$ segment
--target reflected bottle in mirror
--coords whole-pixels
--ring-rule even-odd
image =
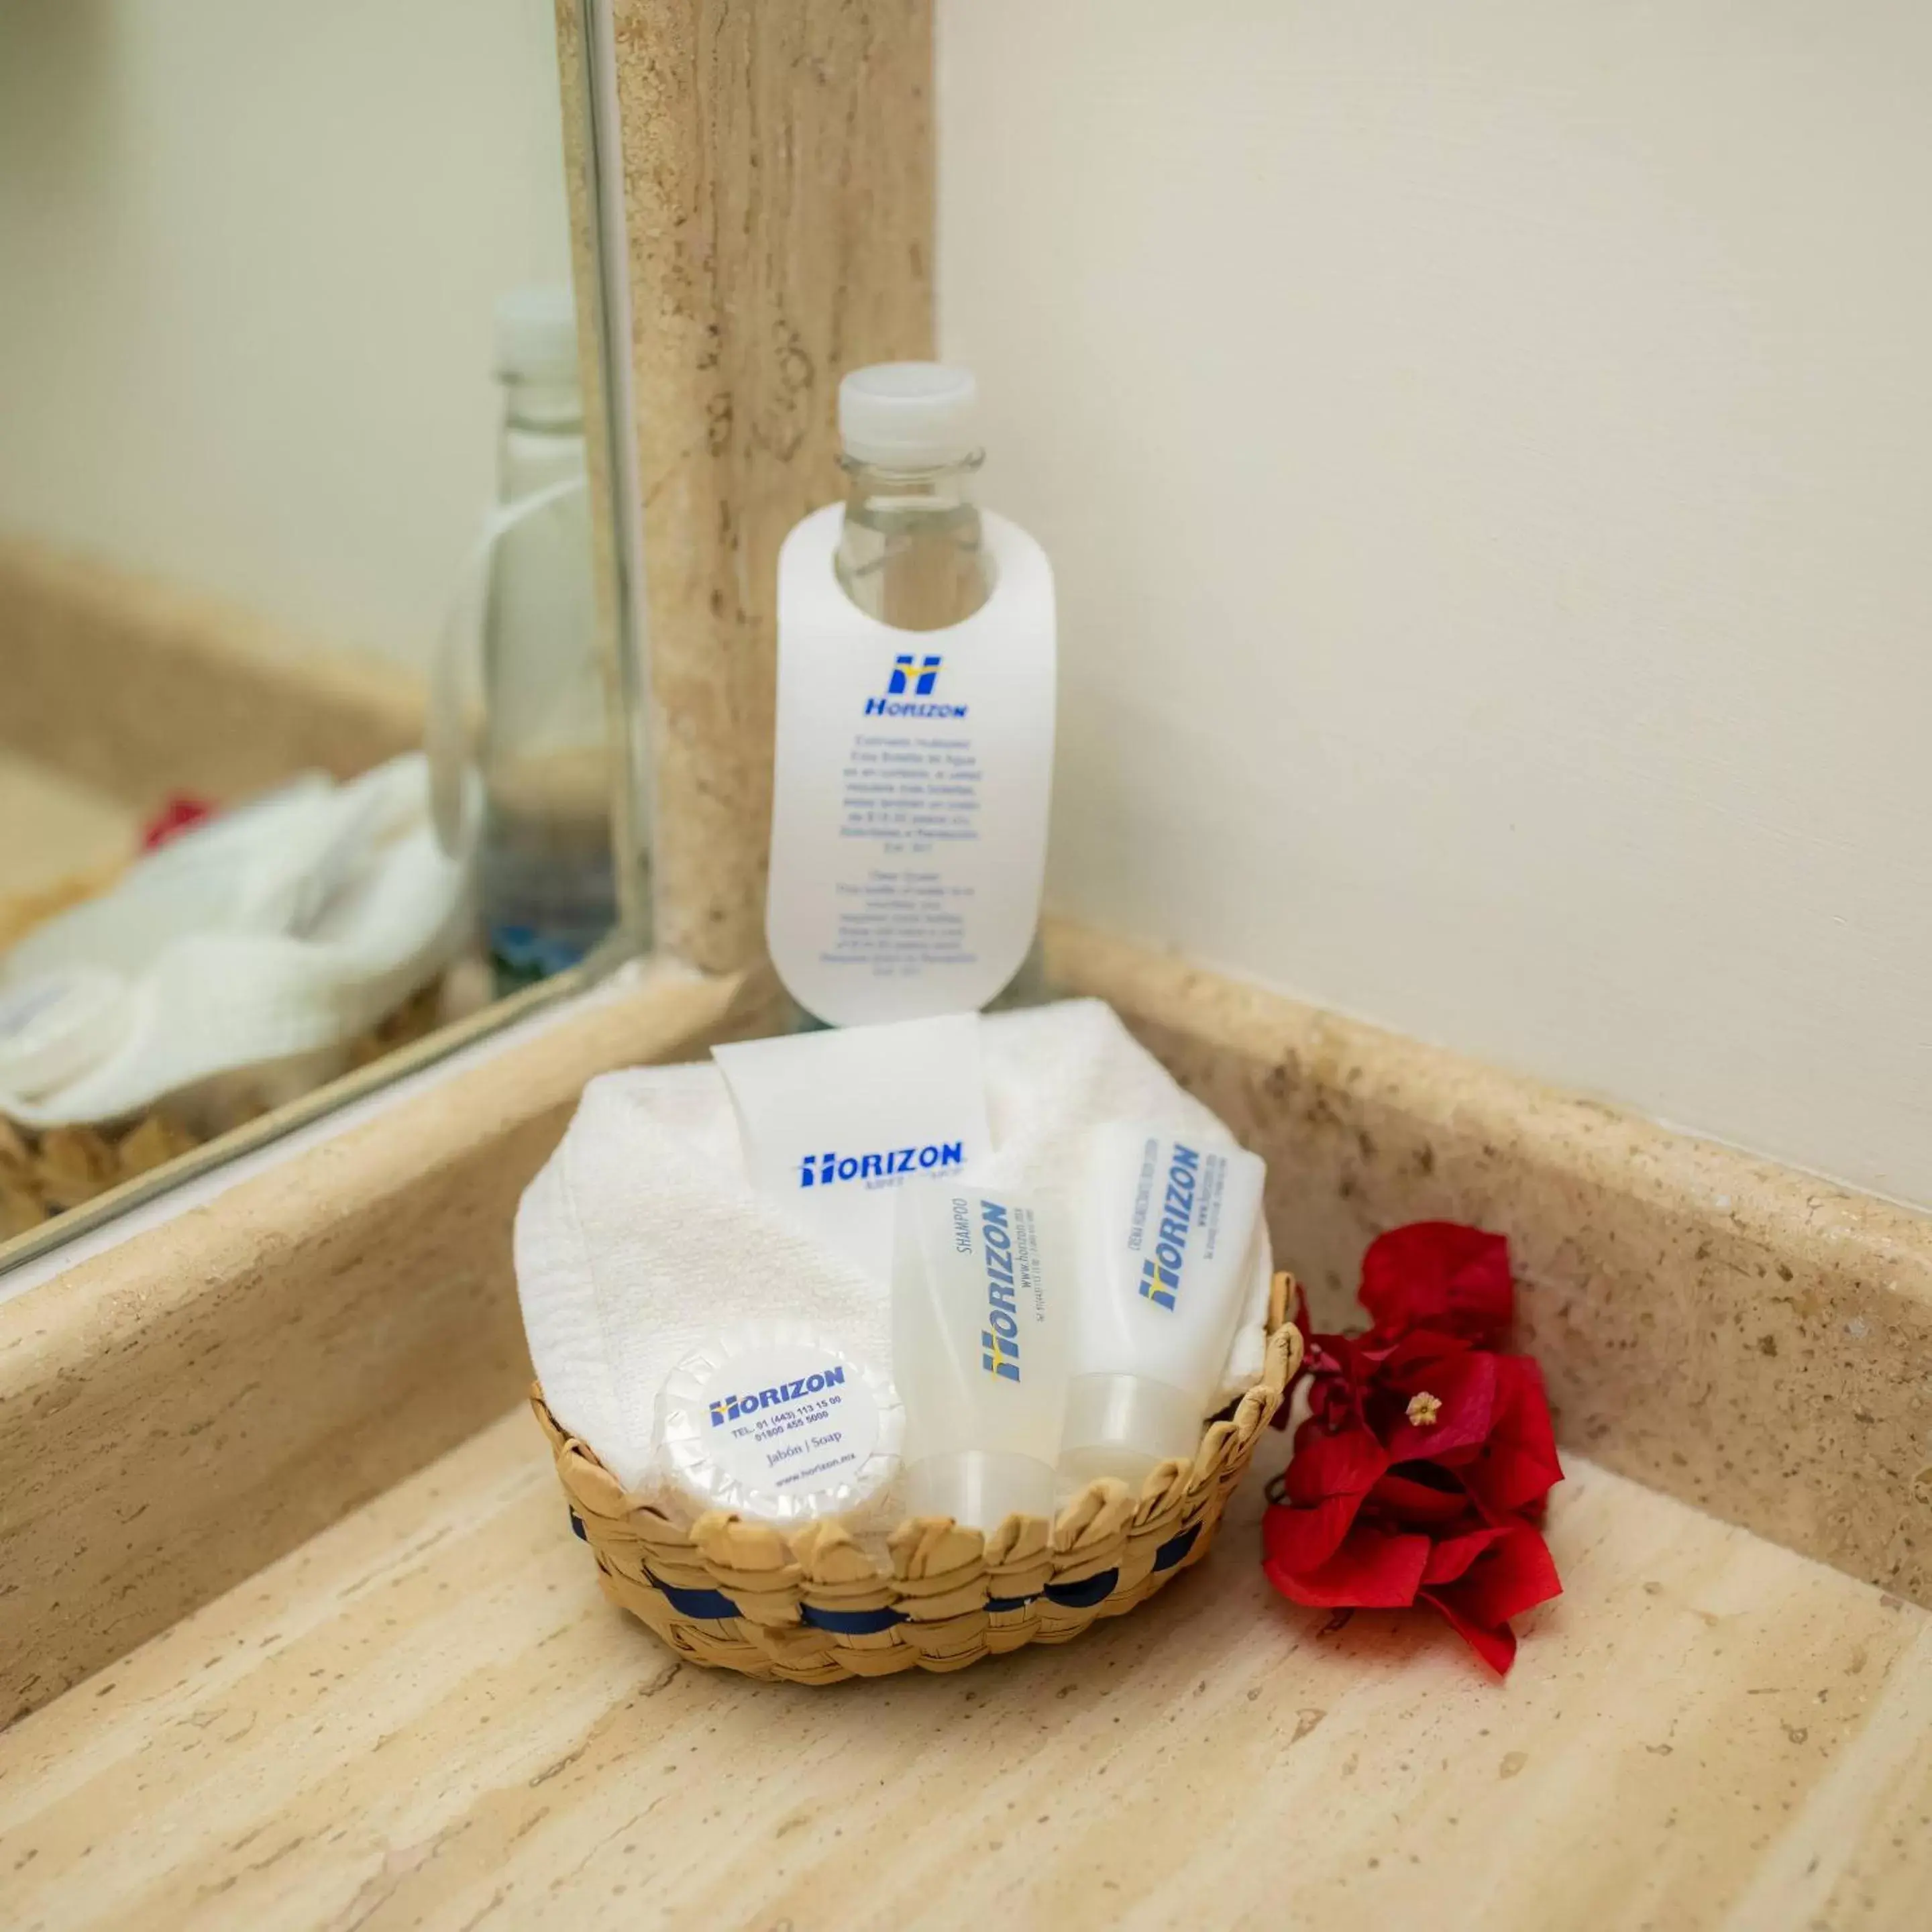
[[[493,518],[482,621],[484,721],[480,761],[483,793],[478,881],[483,919],[499,990],[529,983],[576,964],[616,923],[612,826],[612,753],[603,662],[598,643],[575,331],[568,291],[561,288],[519,290],[499,304],[497,371],[505,394],[499,461],[499,506]]]

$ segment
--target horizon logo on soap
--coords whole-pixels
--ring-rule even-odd
[[[866,698],[863,706],[864,715],[964,718],[969,710],[964,704],[918,701],[931,699],[944,662],[940,656],[900,652],[895,658],[884,695]]]
[[[1144,1260],[1138,1292],[1155,1305],[1173,1310],[1185,1262],[1201,1161],[1199,1152],[1176,1142],[1168,1177],[1154,1254]]]
[[[716,1428],[766,1409],[778,1407],[844,1382],[845,1365],[839,1364],[811,1376],[740,1395],[730,1395],[711,1399],[709,1405],[710,1426]]]
[[[983,1371],[1016,1383],[1021,1380],[1013,1252],[1006,1208],[984,1198],[980,1202],[982,1245],[988,1280],[988,1327],[981,1335]]]
[[[832,1151],[802,1157],[799,1167],[799,1186],[802,1189],[830,1186],[844,1181],[895,1179],[923,1171],[941,1171],[964,1165],[964,1142],[953,1141],[856,1155],[842,1155]]]

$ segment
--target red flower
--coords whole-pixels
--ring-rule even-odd
[[[1378,1330],[1400,1334],[1418,1328],[1444,1330],[1494,1347],[1507,1328],[1513,1312],[1513,1288],[1505,1239],[1471,1227],[1443,1221],[1412,1223],[1384,1234],[1372,1244],[1364,1259],[1359,1297]]]
[[[1364,1261],[1360,1295],[1373,1324],[1364,1335],[1309,1334],[1310,1414],[1297,1432],[1294,1457],[1273,1488],[1264,1525],[1264,1570],[1275,1587],[1292,1601],[1321,1607],[1396,1607],[1427,1602],[1498,1672],[1508,1670],[1516,1650],[1510,1617],[1560,1593],[1561,1584],[1538,1527],[1549,1490],[1562,1477],[1539,1369],[1532,1358],[1499,1352],[1514,1307],[1506,1241],[1456,1223],[1429,1222],[1398,1228],[1372,1243]]]
[[[172,793],[142,828],[141,842],[143,851],[154,850],[173,838],[214,815],[216,808],[206,800],[190,794]]]
[[[1514,1660],[1517,1642],[1508,1618],[1561,1593],[1561,1583],[1544,1540],[1535,1528],[1520,1526],[1486,1528],[1436,1544],[1430,1553],[1418,1595],[1436,1608],[1484,1661],[1500,1674],[1507,1674]]]

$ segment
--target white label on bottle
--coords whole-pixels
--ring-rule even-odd
[[[712,1052],[733,1100],[747,1173],[754,1186],[810,1225],[820,1239],[883,1282],[891,1275],[894,1195],[908,1178],[957,1174],[991,1149],[976,1013],[962,1013],[881,1026],[864,1026],[718,1046]]]
[[[685,1440],[704,1458],[724,1470],[752,1502],[760,1496],[807,1496],[853,1485],[879,1445],[880,1414],[873,1394],[855,1366],[830,1350],[793,1343],[750,1349],[727,1357],[699,1388],[695,1427]]]
[[[844,510],[835,504],[803,520],[786,539],[778,563],[778,682],[767,939],[780,977],[800,1003],[821,1018],[844,1025],[977,1009],[996,994],[1022,964],[1037,921],[1046,850],[1054,718],[1055,614],[1052,571],[1041,547],[1016,526],[986,513],[982,526],[996,576],[987,604],[958,626],[925,633],[896,629],[856,608],[838,582],[833,563]]]

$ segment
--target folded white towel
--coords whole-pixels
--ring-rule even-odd
[[[630,1492],[688,1521],[700,1506],[678,1487],[656,1440],[656,1398],[670,1369],[723,1326],[776,1318],[813,1325],[858,1358],[890,1369],[890,1286],[825,1247],[778,1202],[754,1192],[745,1173],[734,1118],[720,1073],[705,1064],[626,1070],[592,1080],[560,1146],[522,1198],[515,1227],[515,1270],[531,1356],[548,1406],[560,1425],[587,1443]],[[1183,1132],[1222,1131],[1208,1108],[1185,1093],[1102,1002],[1076,1000],[987,1017],[980,1036],[994,1150],[967,1175],[988,1185],[1036,1190],[1071,1185],[1084,1130],[1109,1119],[1142,1119]],[[1231,1399],[1258,1379],[1262,1366],[1268,1263],[1264,1238],[1250,1301],[1229,1356],[1221,1400]],[[867,1522],[890,1522],[898,1513],[896,1487],[880,1497]]]
[[[353,1040],[438,973],[460,950],[472,927],[469,866],[442,853],[430,822],[428,768],[422,754],[412,753],[340,785],[316,773],[182,834],[134,866],[112,889],[41,924],[0,956],[0,1112],[33,1128],[122,1120],[160,1103],[205,1131],[219,1131],[236,1112],[290,1096],[340,1071]]]

